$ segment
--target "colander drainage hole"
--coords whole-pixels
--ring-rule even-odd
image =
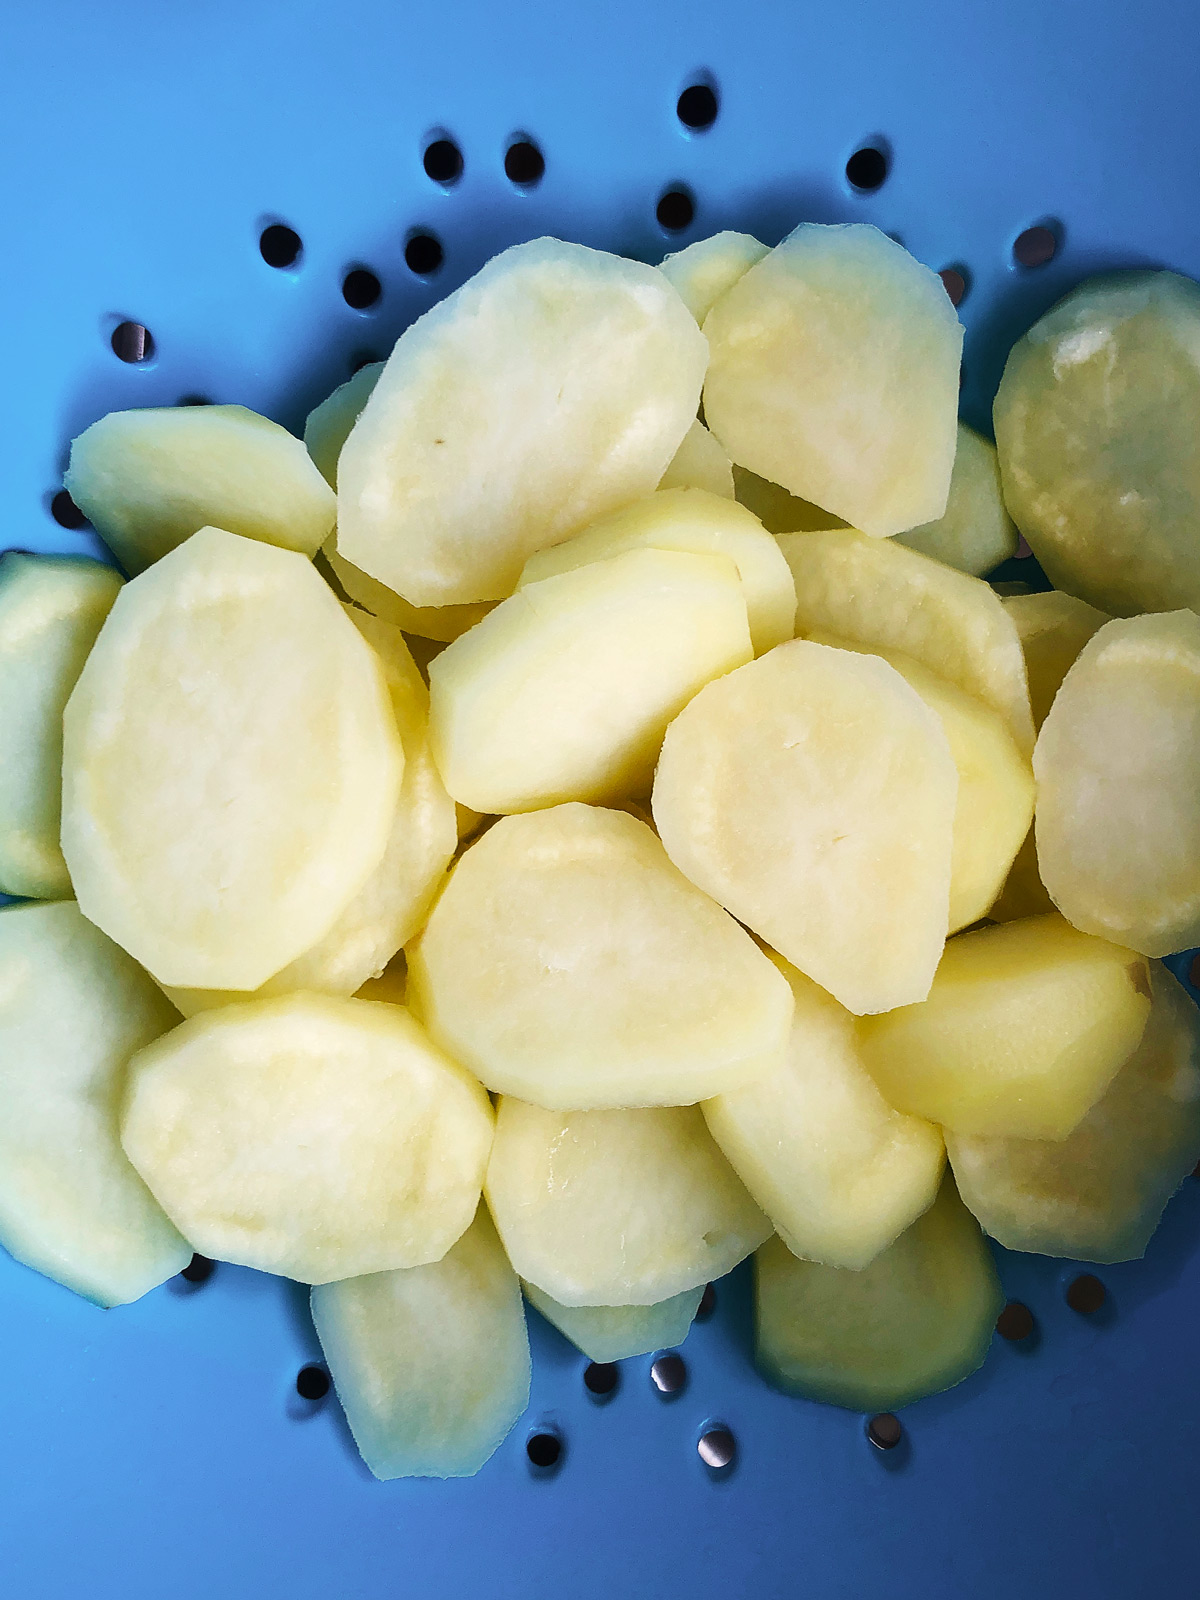
[[[678,98],[676,110],[679,121],[690,130],[703,131],[712,126],[718,116],[719,102],[715,89],[707,83],[696,83],[685,88]]]
[[[187,1266],[182,1269],[180,1276],[190,1283],[196,1285],[204,1284],[214,1274],[216,1262],[196,1252]]]
[[[50,508],[52,517],[63,528],[74,530],[81,529],[87,525],[87,519],[84,514],[75,504],[67,490],[61,489],[52,497]]]
[[[446,188],[456,184],[463,174],[464,164],[462,152],[451,139],[443,137],[434,140],[426,148],[423,154],[423,165],[426,175],[433,181]]]
[[[958,267],[948,267],[939,273],[952,304],[956,307],[961,303],[967,293],[968,281],[964,270]]]
[[[509,181],[519,188],[528,189],[540,183],[545,171],[545,159],[539,147],[528,136],[519,136],[510,143],[504,156],[504,169]]]
[[[1104,1307],[1107,1297],[1106,1288],[1099,1278],[1092,1274],[1080,1274],[1071,1280],[1066,1290],[1066,1300],[1069,1308],[1082,1315],[1093,1315]]]
[[[127,364],[140,364],[152,359],[155,352],[155,343],[149,330],[142,324],[129,320],[120,322],[113,330],[110,339],[111,348],[118,358]]]
[[[555,1467],[559,1463],[562,1452],[562,1441],[555,1433],[542,1431],[532,1434],[528,1439],[526,1445],[526,1454],[532,1466],[545,1471]]]
[[[657,202],[656,217],[661,227],[670,232],[677,232],[685,229],[692,223],[695,213],[693,198],[683,188],[673,188],[666,191]]]
[[[380,281],[374,273],[364,268],[353,268],[345,277],[342,284],[342,292],[344,300],[352,309],[364,311],[373,306],[379,299],[382,291]]]
[[[316,1402],[326,1397],[330,1388],[330,1379],[328,1373],[322,1367],[315,1364],[309,1364],[300,1369],[295,1381],[296,1392],[303,1399]]]
[[[996,1324],[996,1330],[1002,1338],[1010,1342],[1018,1342],[1026,1339],[1034,1332],[1035,1322],[1031,1311],[1024,1303],[1017,1301],[1010,1301],[999,1314]]]
[[[1013,258],[1019,266],[1034,268],[1047,264],[1057,254],[1059,242],[1053,229],[1040,224],[1025,230],[1015,240],[1012,249]]]
[[[898,1418],[890,1413],[882,1413],[871,1417],[868,1421],[866,1427],[867,1438],[876,1449],[887,1451],[898,1446],[903,1436],[903,1428]]]
[[[845,169],[846,177],[852,188],[860,192],[872,192],[878,190],[886,180],[889,169],[888,157],[884,151],[868,145],[855,151],[847,161]]]
[[[591,1394],[602,1397],[607,1397],[615,1391],[619,1381],[619,1369],[615,1363],[591,1362],[584,1371],[583,1380],[586,1388]]]
[[[724,1472],[733,1465],[737,1452],[736,1438],[726,1426],[716,1425],[708,1428],[702,1433],[697,1442],[697,1452],[704,1465],[714,1473]]]
[[[405,249],[405,262],[410,271],[419,276],[428,276],[437,271],[444,259],[444,249],[439,239],[431,232],[424,231],[413,234],[408,240]]]
[[[652,1385],[663,1397],[672,1397],[678,1395],[686,1386],[688,1374],[686,1365],[682,1357],[674,1352],[667,1352],[657,1356],[651,1365],[650,1374]]]
[[[259,240],[260,255],[271,268],[285,269],[294,265],[302,254],[302,242],[300,236],[291,228],[283,224],[271,224],[262,231]]]

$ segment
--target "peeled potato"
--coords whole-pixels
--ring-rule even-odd
[[[0,555],[0,893],[53,900],[71,895],[71,881],[60,848],[63,709],[122,581],[116,570],[91,560],[68,557],[33,556],[12,550]]]
[[[1016,553],[1019,536],[1003,502],[996,447],[960,421],[946,510],[941,517],[897,535],[899,542],[966,573],[982,576]]]
[[[886,649],[905,653],[997,711],[1008,724],[1019,749],[1028,754],[1034,738],[1024,658],[1015,623],[1002,602],[986,583],[891,541],[872,539],[853,529],[783,535],[778,540],[793,572],[797,595],[796,631],[801,637],[815,631],[830,632],[869,650]]]
[[[520,1276],[566,1306],[652,1306],[726,1273],[767,1238],[771,1228],[711,1139],[698,1107],[568,1112],[548,1111],[505,1096],[498,1105],[495,1140],[486,1178],[487,1200],[511,1262]]]
[[[793,991],[796,1009],[787,1054],[777,1068],[747,1086],[706,1101],[702,1109],[711,1134],[790,1250],[802,1257],[840,1267],[863,1269],[934,1201],[945,1161],[941,1131],[928,1122],[896,1112],[887,1104],[859,1058],[854,1018],[822,989],[779,960]]]
[[[363,365],[351,378],[336,389],[307,416],[302,440],[313,462],[331,487],[337,489],[337,463],[343,445],[383,370],[383,361]]]
[[[846,526],[843,520],[738,465],[732,468],[736,499],[755,514],[767,530],[774,534],[832,529]]]
[[[704,1293],[704,1286],[688,1289],[658,1304],[647,1306],[564,1306],[533,1284],[523,1284],[527,1301],[594,1363],[612,1363],[680,1344],[685,1340]]]
[[[463,853],[409,958],[409,983],[414,1005],[436,1038],[491,1089],[555,1108],[603,1108],[692,1103],[751,1080],[774,1065],[785,1048],[793,1005],[787,983],[744,931],[673,868],[650,828],[627,814],[574,804],[497,822]]]
[[[528,1404],[531,1366],[520,1287],[483,1205],[473,1224],[439,1262],[319,1285],[311,1290],[311,1312],[341,1405],[362,1457],[377,1479],[465,1477],[476,1473],[498,1447]]]
[[[853,1012],[883,1011],[922,998],[928,992],[947,932],[952,838],[958,779],[942,723],[896,670],[880,659],[797,639],[705,687],[668,729],[655,780],[652,811],[668,856],[691,880]]]
[[[1096,633],[1067,675],[1042,728],[1033,762],[1038,785],[1036,840],[1041,876],[1054,902],[1073,925],[1156,957],[1200,943],[1200,619],[1189,610],[1109,622]]]
[[[754,652],[758,655],[793,636],[795,619],[795,587],[788,564],[779,547],[754,516],[732,500],[718,498],[701,488],[684,487],[660,492],[629,505],[566,542],[532,557],[521,575],[520,586],[634,549],[645,548],[725,555],[734,563],[742,586]]]
[[[332,539],[324,548],[323,554],[337,583],[348,598],[374,616],[418,637],[446,643],[456,639],[483,618],[493,607],[492,602],[428,607],[416,607],[345,559]]]
[[[927,1118],[959,1133],[1062,1140],[1099,1098],[1140,1041],[1150,1009],[1150,987],[1146,963],[1120,947],[1077,931],[1056,914],[966,932],[948,943],[927,1001],[863,1021],[860,1032],[863,1060],[889,1102],[899,1109]]]
[[[300,556],[210,527],[121,589],[68,703],[64,717],[62,848],[82,911],[162,982],[180,987],[254,989],[324,936],[381,860],[395,813],[404,760],[382,671],[376,658],[309,561]]]
[[[953,1386],[973,1373],[985,1360],[997,1316],[1005,1302],[988,1246],[948,1177],[935,1204],[863,1271],[854,1272],[797,1260],[777,1237],[768,1241],[756,1256],[756,1360],[768,1380],[788,1393],[868,1412],[893,1409]]]
[[[476,1211],[492,1136],[492,1109],[480,1085],[436,1048],[403,1007],[297,993],[213,1010],[186,1022],[132,1059],[122,1127],[124,1149],[165,1211],[203,1254],[315,1284],[439,1260],[464,1232]]]
[[[960,1194],[987,1232],[1009,1249],[1108,1263],[1141,1257],[1171,1195],[1200,1159],[1200,1012],[1168,969],[1154,962],[1151,968],[1153,1002],[1142,1041],[1075,1129],[1062,1142],[948,1135],[948,1148]]]
[[[1103,613],[1070,595],[1055,591],[1007,596],[1002,602],[1016,625],[1025,658],[1034,726],[1040,729],[1067,672],[1088,640],[1110,619]]]
[[[137,574],[206,526],[219,526],[236,534],[312,557],[332,530],[336,513],[335,497],[299,440],[271,421],[239,405],[209,405],[128,410],[110,413],[74,439],[64,484],[127,573]]]
[[[707,358],[706,341],[674,289],[655,268],[551,238],[510,247],[403,333],[338,458],[338,548],[347,559],[419,607],[496,600],[511,592],[527,557],[656,487],[695,417]]]
[[[526,585],[430,663],[431,741],[439,769],[453,798],[483,813],[516,813],[571,800],[604,801],[648,793],[666,725],[705,683],[753,656],[743,588],[733,561],[725,554],[636,548]]]
[[[711,353],[704,389],[705,420],[732,460],[875,536],[888,536],[940,518],[945,512],[955,451],[962,328],[939,277],[873,226],[802,224],[722,295],[703,322]]]
[[[750,235],[727,230],[694,243],[665,257],[658,269],[669,279],[698,323],[702,324],[715,301],[753,265],[768,253],[768,248]]]
[[[179,1018],[148,977],[69,902],[50,905],[7,906],[0,911],[0,1241],[13,1257],[105,1307],[130,1302],[183,1269],[193,1250],[166,1217],[121,1149],[117,1120],[128,1057],[172,1027]]]
[[[694,421],[689,429],[658,485],[659,489],[695,487],[731,500],[734,496],[732,465],[720,444],[699,421]]]

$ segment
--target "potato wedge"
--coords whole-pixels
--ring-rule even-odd
[[[695,487],[728,499],[734,499],[732,464],[719,443],[699,421],[694,421],[689,429],[658,485],[659,489]]]
[[[384,362],[367,363],[308,414],[302,439],[314,464],[335,491],[337,486],[337,462],[343,445],[383,370]]]
[[[668,254],[658,268],[671,282],[696,320],[701,326],[715,301],[753,265],[768,253],[768,248],[750,235],[727,230],[695,242],[682,250]]]
[[[1040,729],[1067,672],[1086,643],[1111,618],[1082,601],[1058,591],[1007,596],[1002,602],[1017,627],[1024,655],[1035,729]]]
[[[548,1321],[593,1362],[608,1364],[681,1344],[687,1336],[703,1295],[705,1286],[688,1289],[658,1304],[649,1306],[596,1306],[586,1307],[564,1306],[533,1284],[525,1282],[523,1289],[528,1302]]]
[[[941,517],[897,535],[898,542],[971,575],[982,576],[1017,553],[1018,533],[1002,499],[1000,474],[995,446],[960,421],[947,507]]]

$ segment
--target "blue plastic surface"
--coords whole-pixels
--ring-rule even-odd
[[[1,259],[5,378],[0,446],[0,546],[81,551],[90,540],[49,517],[71,435],[109,409],[203,396],[254,406],[294,426],[362,354],[382,355],[406,323],[506,244],[547,231],[651,259],[724,225],[776,239],[800,219],[877,221],[932,266],[967,269],[964,412],[983,425],[1008,344],[1067,287],[1101,266],[1156,263],[1200,275],[1199,51],[1196,0],[1148,0],[1136,8],[1081,0],[846,0],[719,6],[711,0],[607,0],[605,7],[368,0],[208,0],[202,5],[44,0],[0,19]],[[318,1353],[300,1288],[225,1266],[204,1287],[164,1286],[137,1305],[105,1314],[6,1260],[0,1264],[0,1589],[21,1600],[285,1597],[622,1600],[715,1593],[765,1600],[1032,1600],[1076,1594],[1114,1600],[1194,1593],[1200,1185],[1188,1180],[1143,1262],[1099,1270],[1111,1300],[1092,1320],[1063,1303],[1071,1265],[999,1252],[1005,1287],[1039,1318],[1035,1349],[997,1344],[981,1374],[905,1411],[906,1443],[888,1456],[868,1445],[860,1416],[773,1395],[750,1370],[744,1271],[722,1288],[717,1316],[688,1337],[689,1387],[669,1402],[650,1390],[647,1359],[626,1363],[617,1395],[599,1404],[582,1388],[583,1361],[536,1316],[534,1397],[528,1416],[475,1481],[377,1485],[356,1460],[335,1405],[300,1402],[294,1374]],[[721,115],[708,133],[685,134],[673,111],[679,89],[707,73],[720,89]],[[854,196],[842,171],[858,145],[884,142],[893,170],[877,194]],[[518,132],[545,150],[545,181],[523,194],[504,178],[503,150]],[[423,174],[422,145],[443,130],[462,145],[466,175],[446,192]],[[741,1454],[723,1482],[706,1474],[694,1443],[710,1419],[733,1428]],[[1046,220],[1062,230],[1059,256],[1035,271],[1012,265],[1015,235]],[[158,352],[144,367],[122,365],[107,340],[124,317],[150,326]],[[271,220],[295,227],[305,247],[295,269],[267,267],[256,241]],[[657,196],[681,183],[695,196],[695,224],[672,239],[654,221]],[[426,282],[404,267],[405,239],[428,228],[444,242],[445,266]],[[559,1428],[566,1450],[556,1473],[533,1475],[523,1449],[530,1430]],[[342,301],[343,274],[361,264],[383,281],[379,306],[359,314]]]

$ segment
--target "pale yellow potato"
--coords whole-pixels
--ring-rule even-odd
[[[995,445],[960,421],[947,507],[942,517],[897,535],[899,542],[971,575],[982,576],[1016,553],[1019,535],[1002,499],[1000,475]]]
[[[313,462],[331,487],[337,489],[337,463],[343,445],[383,370],[384,362],[367,363],[309,413],[304,427],[303,442]]]
[[[1041,880],[1039,872],[1034,828],[1031,828],[1013,862],[1001,894],[989,909],[988,915],[991,920],[999,922],[1041,915],[1056,909]]]
[[[1040,734],[1033,761],[1038,787],[1036,826],[1037,853],[1042,879],[1056,905],[1074,925],[1155,957],[1200,943],[1200,620],[1187,610],[1109,622],[1094,635],[1066,676]]]
[[[510,1259],[519,1275],[565,1306],[652,1306],[725,1274],[767,1238],[771,1228],[715,1144],[697,1107],[551,1112],[504,1095],[497,1108],[496,1133],[486,1179],[487,1201]]]
[[[1151,963],[1152,1006],[1142,1041],[1099,1099],[1064,1141],[948,1136],[948,1150],[961,1196],[987,1232],[1009,1249],[1108,1263],[1136,1259],[1144,1253],[1170,1196],[1200,1160],[1200,1011],[1166,967]]]
[[[675,870],[649,826],[624,813],[573,804],[497,822],[463,852],[419,939],[408,950],[410,996],[434,1037],[493,1090],[558,1109],[689,1104],[752,1080],[775,1065],[785,1049],[794,1004],[787,983],[745,931]]]
[[[381,860],[395,813],[405,761],[383,672],[375,656],[308,559],[210,527],[123,587],[108,615],[64,713],[62,848],[82,911],[160,981],[177,987],[253,989],[323,938]]]
[[[831,632],[866,649],[900,650],[991,707],[1005,719],[1022,753],[1031,751],[1034,736],[1024,658],[1017,628],[1001,600],[985,582],[891,541],[874,540],[853,529],[782,535],[778,541],[791,567],[797,592],[796,632],[802,637],[813,631]]]
[[[493,602],[427,607],[413,606],[389,588],[355,566],[341,555],[334,540],[329,540],[322,553],[345,596],[372,615],[397,627],[409,634],[443,643],[451,642],[472,627],[493,609]]]
[[[944,1163],[942,1134],[933,1124],[895,1111],[887,1104],[859,1057],[855,1020],[837,1001],[779,958],[779,964],[792,989],[796,1008],[787,1054],[775,1070],[743,1088],[709,1099],[702,1107],[710,1132],[781,1238],[797,1256],[855,1270],[865,1267],[932,1203],[938,1191]]]
[[[941,721],[893,667],[878,658],[797,639],[705,687],[668,729],[655,780],[652,811],[666,852],[686,876],[854,1013],[882,1011],[925,998],[947,933],[957,773]]]
[[[520,586],[640,547],[725,555],[734,562],[743,589],[754,654],[761,654],[793,636],[795,620],[795,587],[788,564],[775,540],[749,511],[731,500],[717,497],[700,488],[683,487],[655,494],[626,507],[562,544],[532,556],[521,575]]]
[[[675,290],[658,270],[611,254],[545,238],[509,248],[409,327],[398,341],[338,459],[338,548],[348,560],[420,608],[499,599],[510,593],[528,556],[655,488],[695,418],[707,359],[707,343]]]
[[[891,1105],[959,1133],[1061,1140],[1078,1124],[1140,1042],[1150,1010],[1150,984],[1146,963],[1124,948],[1079,932],[1056,913],[967,932],[948,943],[927,1001],[866,1020],[859,1026],[863,1061]]]
[[[827,530],[848,526],[843,520],[803,499],[790,494],[784,489],[735,464],[732,468],[736,498],[757,516],[770,533],[776,534],[803,531]]]
[[[713,435],[698,420],[693,422],[658,485],[661,490],[685,487],[699,488],[728,499],[734,499],[733,471],[729,458]]]
[[[127,573],[136,574],[209,525],[312,557],[331,532],[336,514],[336,499],[300,441],[279,425],[239,405],[209,405],[135,409],[110,413],[74,439],[64,484]]]
[[[474,1475],[497,1449],[529,1402],[531,1362],[520,1287],[483,1205],[470,1228],[438,1262],[315,1286],[310,1297],[313,1320],[345,1417],[366,1465],[381,1480],[409,1477],[448,1478]]]
[[[875,536],[890,536],[941,517],[945,513],[955,452],[962,327],[938,276],[873,226],[802,224],[722,295],[703,322],[711,353],[704,388],[705,422],[733,461]]]
[[[125,1151],[168,1216],[203,1254],[315,1284],[439,1260],[469,1226],[476,1210],[492,1137],[492,1108],[481,1086],[433,1044],[403,1007],[311,994],[296,994],[212,1010],[193,1018],[137,1054],[131,1062],[121,1131]]]
[[[612,1363],[682,1344],[694,1319],[704,1292],[704,1285],[691,1288],[660,1303],[647,1306],[564,1306],[534,1284],[526,1283],[522,1286],[528,1302],[594,1363]]]
[[[1058,591],[1007,596],[1002,602],[1017,627],[1025,658],[1031,706],[1035,728],[1040,729],[1066,674],[1087,642],[1110,618],[1081,600]]]
[[[445,785],[456,800],[484,814],[529,811],[571,800],[603,801],[648,794],[666,726],[704,684],[753,657],[744,589],[729,555],[642,547],[526,584],[470,631],[439,654],[430,666],[430,738]],[[724,511],[731,503],[705,497]],[[701,496],[704,491],[670,491]]]
[[[671,282],[698,323],[702,324],[717,299],[753,265],[768,253],[768,248],[751,235],[727,230],[694,243],[665,257],[659,269]]]

